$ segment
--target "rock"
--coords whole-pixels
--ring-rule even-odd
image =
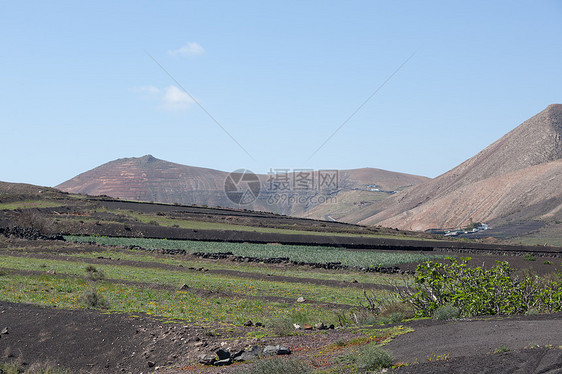
[[[235,359],[241,356],[245,351],[246,350],[242,349],[235,352],[236,353],[231,353],[231,358]]]
[[[304,330],[311,330],[313,329],[312,325],[308,324],[304,324],[303,327]]]
[[[269,345],[264,348],[263,353],[264,356],[277,355],[286,355],[291,353],[290,349],[287,347],[282,346],[278,345],[274,346]]]
[[[199,363],[206,365],[212,365],[217,361],[216,356],[207,354],[203,354],[198,357]]]
[[[320,322],[315,324],[315,328],[319,330],[324,330],[328,328],[323,324],[325,323]]]
[[[256,325],[254,326],[259,327],[264,327],[264,324],[260,322],[258,322],[254,324]]]
[[[216,351],[216,355],[217,355],[219,360],[223,360],[228,359],[232,356],[231,355],[229,351],[221,348]]]
[[[155,363],[152,361],[148,361],[147,364],[149,368],[151,368],[155,366]]]
[[[299,297],[297,300],[298,303],[303,303],[305,302],[305,298],[303,297]]]
[[[291,352],[290,348],[283,346],[277,345],[279,346],[275,346],[278,348],[277,353],[279,355],[287,355],[291,354]]]
[[[214,366],[226,366],[232,364],[232,359],[230,358],[226,358],[228,359],[219,360],[214,362]]]
[[[246,321],[243,325],[247,327],[253,326],[253,322],[251,320],[247,320],[249,321]]]
[[[9,330],[8,327],[5,327],[5,329],[4,327],[0,333],[1,334],[6,335],[4,334],[9,334]]]
[[[247,348],[238,356],[233,359],[238,362],[243,361],[249,361],[257,359],[263,352],[263,351],[259,346],[255,345]]]
[[[186,290],[190,288],[187,284],[183,284],[180,289],[181,290]]]
[[[333,325],[332,323],[329,327],[329,329],[333,329],[331,330],[335,329],[334,323]]]
[[[301,328],[302,327],[298,324],[293,324],[293,326],[296,330],[300,330]]]

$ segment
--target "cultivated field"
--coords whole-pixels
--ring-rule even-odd
[[[464,372],[468,361],[502,372],[546,372],[560,363],[560,287],[560,250],[553,248],[494,246],[464,241],[443,242],[427,236],[318,221],[301,220],[262,213],[156,204],[141,204],[62,194],[56,191],[14,187],[0,196],[0,330],[0,368],[6,372],[52,373],[179,372],[208,373],[362,373],[389,367],[397,373]],[[411,290],[432,290],[435,299],[411,295],[418,304],[404,303],[404,298]],[[472,256],[471,262],[454,267],[446,257]],[[507,260],[513,270],[492,270],[497,260]],[[535,287],[525,300],[508,292]],[[495,304],[492,290],[511,302]],[[469,274],[470,283],[456,282],[460,274]],[[503,316],[506,312],[521,315],[515,319]],[[218,234],[217,240],[203,240]],[[244,243],[245,236],[256,240]],[[511,366],[501,363],[509,358]]]

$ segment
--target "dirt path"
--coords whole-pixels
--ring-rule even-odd
[[[472,373],[476,372],[499,373],[562,373],[562,313],[552,315],[544,315],[460,321],[418,321],[411,324],[415,331],[397,338],[384,347],[393,353],[397,362],[409,363],[418,362],[422,364],[395,370],[398,373]],[[493,353],[497,350],[510,350],[504,353]],[[536,346],[544,347],[542,349],[527,349]],[[444,362],[428,363],[428,360]],[[551,345],[554,349],[543,349]]]

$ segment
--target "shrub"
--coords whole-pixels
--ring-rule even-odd
[[[403,314],[400,312],[397,312],[390,314],[389,317],[392,322],[393,323],[397,323],[401,322],[404,318]]]
[[[355,351],[339,357],[338,361],[350,364],[354,364],[361,373],[366,373],[372,371],[391,367],[393,364],[394,358],[389,352],[381,348],[374,343],[369,344],[364,346]]]
[[[70,374],[70,371],[62,368],[60,368],[53,364],[49,363],[35,363],[30,366],[25,372],[25,374]]]
[[[434,311],[433,315],[433,319],[440,320],[449,320],[454,318],[458,318],[460,314],[460,309],[451,305],[445,305],[439,307]]]
[[[394,319],[392,316],[395,314],[399,313],[402,315],[402,319],[406,319],[414,317],[415,311],[410,303],[400,302],[391,302],[383,307],[381,314],[383,316],[388,316],[392,319]]]
[[[527,255],[524,255],[523,260],[528,261],[536,261],[536,259],[533,255],[529,254],[525,254]]]
[[[246,368],[236,371],[237,374],[310,374],[313,372],[311,367],[295,359],[288,358],[284,359],[280,358],[274,358],[270,359],[264,359],[260,360],[249,368]]]
[[[97,270],[97,268],[92,265],[88,265],[85,269],[87,274],[87,278],[93,281],[97,281],[101,280],[105,278],[105,273],[104,275],[103,271]]]
[[[56,365],[49,363],[34,363],[26,370],[16,361],[10,363],[0,364],[0,372],[7,374],[18,374],[22,373],[29,374],[70,374],[70,371],[56,366]]]
[[[496,265],[489,269],[478,267],[470,268],[467,263],[470,258],[461,258],[460,262],[453,258],[449,258],[449,263],[435,263],[428,261],[418,265],[414,279],[414,285],[405,290],[396,288],[403,300],[412,304],[416,311],[416,316],[431,316],[440,306],[451,305],[459,309],[461,316],[505,314],[523,314],[530,309],[535,309],[540,312],[556,312],[562,310],[562,283],[560,279],[547,279],[541,278],[528,272],[518,274],[514,272],[508,263],[498,261]]]
[[[101,308],[105,309],[108,308],[108,304],[106,300],[94,290],[89,290],[83,294],[82,299],[83,303],[88,307],[93,308]]]
[[[274,334],[278,336],[287,336],[293,334],[295,330],[293,324],[291,320],[287,318],[278,318],[270,321],[269,325],[271,328]]]
[[[496,354],[508,352],[510,351],[510,349],[504,346],[500,346],[502,347],[497,348],[494,350],[494,354]]]

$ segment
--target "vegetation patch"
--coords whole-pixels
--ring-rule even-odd
[[[370,343],[337,358],[337,360],[342,363],[354,365],[360,373],[366,373],[392,367],[394,359],[391,353],[373,343]]]
[[[411,263],[446,257],[444,256],[419,253],[406,253],[369,250],[359,251],[351,251],[335,247],[288,245],[277,245],[245,243],[209,242],[182,240],[153,239],[139,238],[123,238],[91,236],[65,236],[65,240],[77,242],[92,242],[104,245],[116,246],[133,247],[156,250],[162,249],[183,250],[189,253],[199,252],[210,253],[232,253],[232,255],[262,258],[274,258],[285,257],[292,261],[312,263],[340,263],[344,265],[365,268],[385,266],[392,266],[404,263]]]
[[[469,267],[467,262],[471,258],[462,258],[460,262],[453,258],[449,258],[449,263],[424,262],[417,267],[413,286],[405,291],[397,289],[404,300],[411,303],[416,310],[416,316],[431,316],[435,313],[446,315],[455,308],[459,310],[459,315],[467,317],[479,315],[510,314],[523,314],[531,310],[550,313],[562,311],[562,281],[560,275],[553,279],[545,279],[529,273],[515,273],[508,263],[498,261],[496,265],[487,270],[481,267]]]

